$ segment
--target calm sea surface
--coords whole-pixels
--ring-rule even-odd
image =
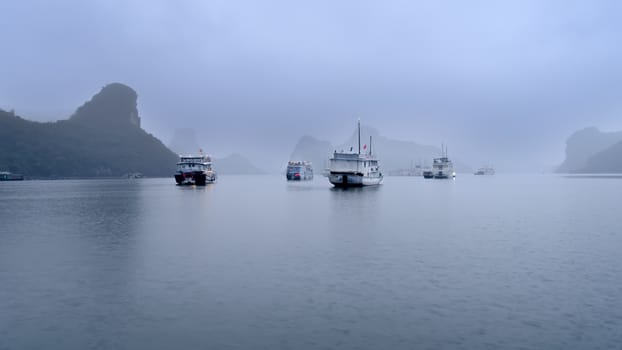
[[[0,182],[0,349],[593,349],[622,348],[622,178],[568,178],[553,176],[459,176],[455,181],[389,176],[380,187],[349,190],[333,190],[324,177],[308,183],[287,183],[282,176],[222,176],[217,184],[201,188],[175,187],[173,179]]]

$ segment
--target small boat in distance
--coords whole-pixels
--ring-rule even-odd
[[[127,173],[126,176],[129,179],[137,179],[144,178],[144,175],[141,173],[137,172],[133,172],[131,173]]]
[[[4,171],[0,171],[0,181],[20,181],[24,180],[24,176],[20,174],[14,174],[10,172]]]
[[[455,178],[456,174],[454,170],[452,161],[447,157],[447,147],[442,147],[441,157],[433,159],[432,171],[434,179],[444,179]]]
[[[434,174],[432,170],[428,168],[422,171],[423,178],[424,177],[426,179],[430,179],[434,178]]]
[[[330,163],[328,175],[329,182],[336,187],[356,187],[378,185],[382,182],[383,176],[379,169],[378,159],[373,156],[371,147],[372,141],[371,136],[368,153],[361,154],[360,133],[360,119],[358,122],[358,153],[340,151],[340,152],[334,151],[332,158],[330,158]],[[367,145],[364,145],[363,150],[367,149]]]
[[[313,180],[313,168],[311,162],[303,161],[289,161],[287,166],[286,173],[286,177],[288,181],[297,180]]]
[[[189,185],[204,186],[209,183],[215,183],[217,176],[212,167],[212,160],[210,156],[202,154],[198,156],[180,156],[180,160],[177,164],[177,171],[174,176],[177,184],[180,185]]]
[[[474,174],[475,175],[494,175],[495,173],[495,169],[489,166],[485,166],[478,169]]]

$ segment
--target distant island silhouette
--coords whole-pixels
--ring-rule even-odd
[[[146,176],[170,176],[174,171],[178,156],[170,150],[157,138],[141,129],[141,122],[137,107],[137,93],[131,88],[121,83],[112,83],[104,87],[89,101],[79,107],[69,119],[44,123],[29,121],[9,111],[0,110],[0,169],[25,175],[30,178],[118,177],[130,173],[140,173]]]
[[[555,170],[559,173],[622,173],[622,132],[603,132],[594,127],[589,127],[576,132],[567,139],[566,156],[564,162]]]
[[[265,172],[257,167],[246,157],[238,153],[232,153],[225,157],[213,157],[214,169],[220,174],[242,175],[245,174],[264,174]],[[209,154],[209,148],[206,148],[204,144],[200,144],[197,138],[195,129],[189,128],[180,128],[175,130],[172,138],[168,145],[171,150],[181,155],[188,155],[195,154],[201,150]]]

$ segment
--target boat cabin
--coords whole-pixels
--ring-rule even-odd
[[[208,170],[212,170],[211,158],[207,156],[188,156],[186,157],[182,156],[177,164],[178,171],[183,172],[203,171]]]
[[[364,175],[368,175],[372,173],[379,172],[379,165],[377,159],[364,156],[357,153],[340,153],[334,152],[333,156],[330,160],[330,170],[334,173],[343,172],[358,173]]]

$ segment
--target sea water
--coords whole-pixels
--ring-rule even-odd
[[[428,180],[412,177],[386,177],[382,186],[353,189],[334,189],[323,176],[307,182],[287,182],[284,176],[221,176],[216,184],[200,187],[179,187],[170,179],[72,180],[0,182],[0,349],[591,349],[620,348],[622,339],[622,178],[572,178],[550,175],[512,175],[476,176],[459,174],[455,180]]]

